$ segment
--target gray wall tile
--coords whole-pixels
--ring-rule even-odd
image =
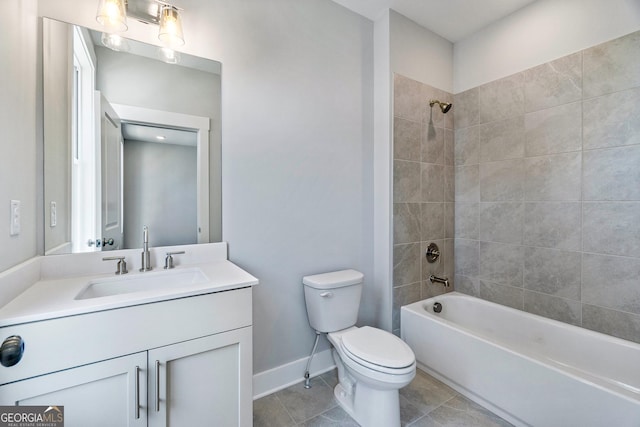
[[[394,160],[393,181],[393,202],[421,202],[421,163],[401,160]]]
[[[523,229],[524,204],[520,202],[494,202],[492,203],[480,203],[479,220],[479,230],[480,240],[485,241],[519,244],[522,243]]]
[[[444,166],[432,164],[422,163],[421,166],[421,192],[422,196],[421,198],[422,202],[444,202]]]
[[[583,178],[584,183],[583,194],[584,200],[600,200],[623,201],[640,200],[640,146],[621,147],[609,149],[584,151]]]
[[[585,149],[601,148],[636,144],[640,144],[640,87],[588,100],[583,101],[584,126],[583,133],[583,145]]]
[[[480,280],[480,298],[499,304],[522,310],[523,308],[523,295],[524,293],[523,289],[510,286],[497,284],[483,280]]]
[[[524,290],[524,310],[531,313],[570,324],[580,326],[582,321],[582,308],[579,301],[572,300]]]
[[[537,246],[567,250],[572,251],[577,251],[581,250],[581,204],[576,202],[558,202],[554,203],[526,203],[524,226],[524,244],[530,246]]]
[[[423,97],[423,89],[421,83],[398,74],[394,74],[394,116],[418,122],[422,122],[424,104],[428,107],[428,102]]]
[[[583,58],[584,75],[583,88],[585,98],[597,96],[634,87],[640,86],[640,55],[636,55],[640,48],[640,32],[635,32],[630,34],[585,50]]]
[[[493,121],[501,120],[524,114],[524,73],[518,73],[489,83],[479,86],[479,101],[480,123],[485,123]]]
[[[479,242],[475,240],[459,239],[455,239],[455,270],[456,274],[459,274],[473,277],[477,277],[479,270]]]
[[[582,152],[577,152],[538,157],[527,158],[525,161],[525,200],[530,201],[572,201],[581,199],[581,178],[582,156]]]
[[[519,115],[508,119],[483,124],[479,126],[479,158],[480,162],[485,162],[523,157],[524,153],[525,137],[525,124],[524,115]]]
[[[443,128],[436,128],[429,124],[424,124],[423,126],[422,139],[420,147],[420,160],[425,163],[444,164],[444,134],[445,132]]]
[[[522,201],[524,198],[523,184],[524,176],[524,159],[514,159],[480,164],[480,195],[481,201]]]
[[[394,159],[398,159],[420,161],[421,127],[421,123],[408,120],[396,117],[394,120],[394,136],[393,141]]]
[[[444,270],[444,277],[449,279],[450,287],[449,291],[453,290],[455,279],[455,267],[454,263],[455,249],[455,239],[445,239],[444,242],[443,254]]]
[[[586,328],[628,340],[640,343],[640,316],[586,304],[583,304],[582,311],[582,326]]]
[[[525,78],[525,108],[527,112],[535,111],[580,100],[582,96],[582,51],[578,53],[564,57],[530,69],[524,72]]]
[[[432,283],[429,279],[422,282],[421,289],[421,293],[422,299],[426,299],[444,294],[451,291],[450,288],[445,287],[443,284],[436,282]]]
[[[445,223],[444,216],[444,203],[440,202],[441,203],[421,203],[421,219],[422,241],[428,241],[442,239],[444,238],[444,227]]]
[[[518,287],[523,287],[524,248],[521,246],[510,245],[498,243],[480,242],[479,269],[479,277],[490,282]]]
[[[474,239],[479,239],[479,228],[478,224],[479,218],[479,203],[456,202],[454,219],[455,237],[459,238]]]
[[[421,284],[419,282],[393,288],[393,329],[400,329],[400,309],[403,305],[407,305],[421,300]]]
[[[525,114],[525,156],[535,156],[565,152],[580,151],[582,147],[582,102],[577,102]]]
[[[640,257],[640,202],[585,202],[583,208],[583,247],[585,252]]]
[[[422,282],[430,274],[444,275],[450,273],[453,277],[454,253],[453,239],[455,203],[454,152],[453,111],[445,116],[438,107],[430,108],[428,104],[430,99],[438,99],[444,102],[452,102],[453,96],[447,92],[399,75],[394,75],[394,158],[393,181],[394,204],[393,231],[394,246],[393,251],[393,286],[402,286],[393,292],[393,329],[399,331],[399,306],[420,299]],[[428,264],[424,255],[428,241],[433,239],[439,245],[442,254],[438,263]]]
[[[449,129],[445,129],[444,134],[444,155],[443,157],[445,166],[454,166],[455,158],[455,144],[454,131]]]
[[[393,285],[398,286],[421,281],[421,243],[412,243],[410,244],[394,245],[393,252],[393,258],[394,262],[393,271]]]
[[[417,242],[419,242],[421,238],[421,224],[420,203],[394,203],[393,222],[394,226],[393,231],[393,238],[394,244]]]
[[[526,247],[524,258],[524,285],[525,289],[547,294],[558,297],[567,298],[580,301],[581,291],[581,273],[582,257],[580,252],[570,252],[544,248],[530,247]]]
[[[445,224],[444,235],[445,238],[451,238],[455,237],[455,203],[449,202],[444,203],[444,220]]]
[[[640,314],[640,259],[632,258],[591,254],[584,254],[582,276],[582,301],[585,303],[632,313]]]
[[[454,113],[455,129],[460,129],[479,124],[479,88],[474,88],[454,95],[454,105],[451,111]]]
[[[455,202],[477,202],[480,200],[479,181],[479,165],[473,165],[471,166],[463,166],[455,168]]]
[[[458,130],[455,133],[454,162],[456,166],[477,164],[479,161],[479,149],[478,145],[479,131],[479,126],[473,126]]]
[[[445,166],[444,169],[444,202],[455,202],[455,167]]]
[[[480,295],[480,280],[474,277],[455,274],[455,291],[461,292],[472,296],[479,297]]]

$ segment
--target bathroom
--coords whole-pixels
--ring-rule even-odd
[[[221,134],[222,238],[229,246],[229,259],[261,280],[253,292],[253,349],[254,397],[262,396],[300,379],[315,336],[308,323],[301,282],[304,275],[350,268],[363,272],[365,280],[359,322],[398,333],[397,311],[400,306],[441,291],[423,284],[422,266],[416,258],[404,262],[407,273],[393,270],[400,249],[412,249],[422,260],[422,240],[395,240],[392,207],[408,201],[396,199],[392,190],[393,72],[453,95],[453,108],[446,116],[457,113],[457,94],[639,30],[640,14],[636,1],[537,1],[453,44],[392,10],[368,19],[327,0],[296,2],[282,0],[242,2],[185,0],[178,5],[184,8],[185,52],[222,62]],[[0,201],[21,200],[21,234],[10,237],[9,207],[0,210],[1,270],[5,270],[44,252],[44,204],[42,188],[37,66],[38,15],[95,28],[96,2],[73,0],[47,1],[9,0],[8,7],[15,16],[7,30],[18,37],[2,37],[3,70],[1,127],[4,135]],[[455,217],[454,229],[433,238],[442,242],[443,274],[451,278],[454,289],[480,294],[493,288],[506,305],[523,296],[523,287],[492,282],[483,289],[478,276],[460,270],[468,258],[453,239],[482,241],[455,234],[465,218]],[[605,308],[586,300],[592,315],[589,327],[615,334],[637,334],[640,321],[637,310]],[[573,279],[573,296],[553,301],[570,305],[566,320],[574,323],[583,308]],[[312,369],[319,373],[333,365],[326,341],[322,341]],[[629,253],[615,259],[627,261],[626,276],[637,277],[637,254]],[[150,43],[154,35],[133,25],[130,36]],[[622,286],[620,294],[633,299],[637,292],[632,283]],[[601,238],[637,240],[631,232]],[[15,296],[19,289],[2,289],[2,301]],[[455,200],[440,201],[447,210]],[[595,288],[596,295],[605,294],[604,286]],[[630,176],[626,184],[633,185],[638,179]]]

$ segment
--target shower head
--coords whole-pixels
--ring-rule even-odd
[[[439,101],[440,100],[430,100],[429,104],[431,108],[435,105],[433,104],[438,104],[442,112],[446,114],[452,107],[452,104]]]

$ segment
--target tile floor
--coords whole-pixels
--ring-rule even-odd
[[[254,401],[253,427],[299,427],[303,426],[326,427],[330,426],[351,427],[358,427],[357,423],[350,418],[338,405],[333,396],[333,389],[337,382],[337,372],[333,370],[312,379],[312,389],[305,389],[301,383]],[[438,427],[443,426],[478,427],[510,426],[512,425],[484,408],[467,399],[446,385],[418,369],[416,376],[410,385],[400,391],[401,419],[402,426],[413,427]]]

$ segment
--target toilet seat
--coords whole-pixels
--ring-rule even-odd
[[[361,328],[354,328],[343,334],[341,334],[340,345],[343,354],[354,362],[367,368],[378,372],[395,375],[402,375],[411,372],[415,369],[415,357],[413,352],[409,346],[399,338],[388,332],[375,328],[366,326]]]

